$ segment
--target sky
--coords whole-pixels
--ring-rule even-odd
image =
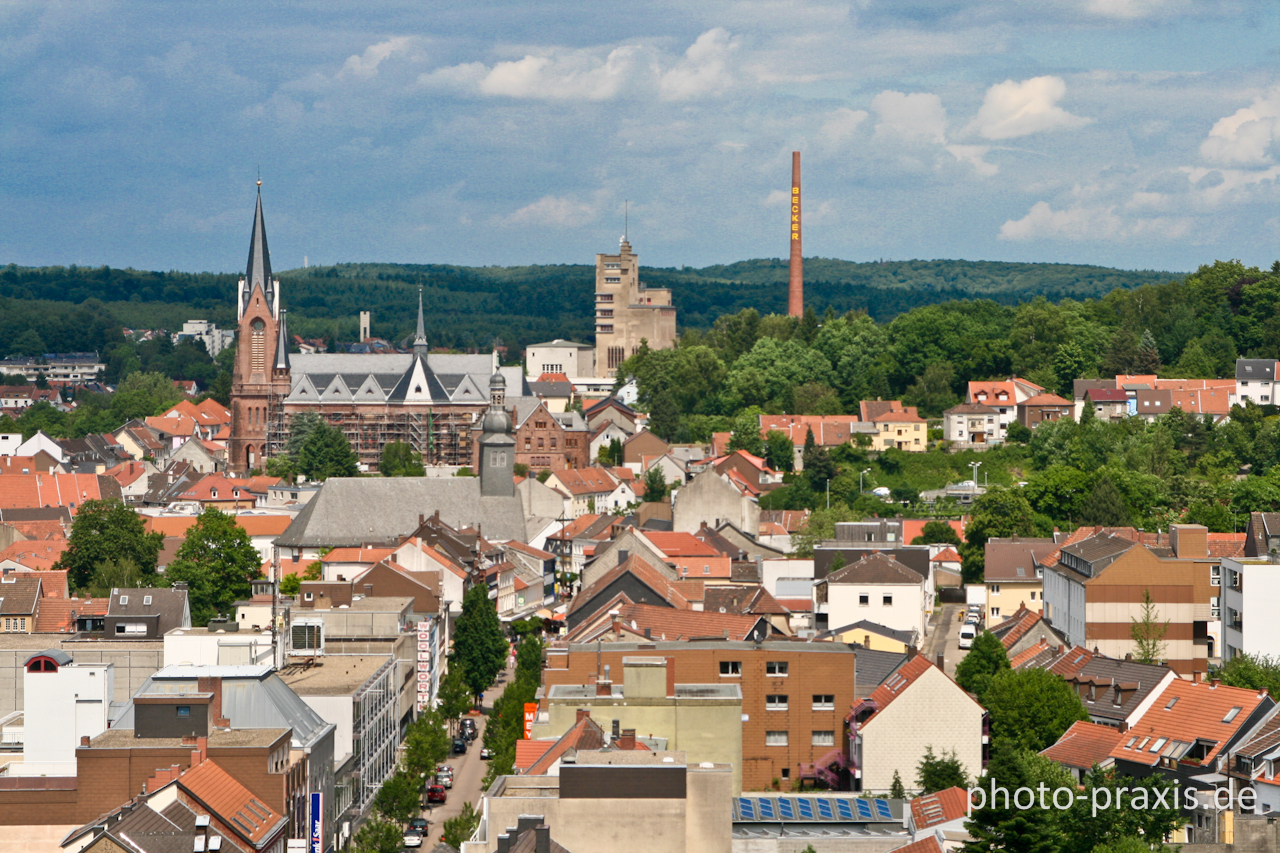
[[[1280,254],[1280,7],[1274,0],[773,0],[496,3],[489,0],[332,0],[185,2],[166,0],[0,0],[0,264],[109,266],[192,271],[243,271],[259,173],[274,268],[366,262],[502,265],[593,263],[596,252],[615,252],[625,227],[643,266],[700,266],[788,254],[790,152],[803,152],[804,255],[854,260],[955,259],[1083,263],[1185,272],[1222,258],[1268,267]]]

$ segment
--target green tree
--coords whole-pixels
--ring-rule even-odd
[[[453,659],[461,663],[468,685],[475,697],[487,690],[504,667],[508,651],[508,644],[501,627],[494,604],[489,601],[487,585],[480,583],[472,586],[465,592],[462,611],[456,623],[454,635]]]
[[[136,372],[127,376],[119,384],[111,399],[111,410],[119,422],[159,415],[183,399],[184,395],[166,374],[158,372]]]
[[[1101,525],[1109,527],[1122,527],[1131,525],[1131,517],[1128,506],[1114,481],[1104,472],[1098,478],[1089,495],[1080,508],[1079,519],[1082,524],[1091,525]]]
[[[1015,536],[1035,536],[1052,532],[1052,524],[1046,525],[1042,516],[1038,518],[1020,490],[993,487],[974,501],[971,519],[966,529],[966,541],[960,550],[963,562],[963,574],[965,583],[981,583],[985,564],[985,546],[988,539]]]
[[[1021,671],[1001,670],[993,675],[982,699],[990,715],[993,742],[1020,747],[1038,752],[1052,745],[1076,721],[1088,720],[1088,715],[1080,699],[1061,677],[1045,670],[1030,669]]]
[[[451,660],[447,671],[441,680],[438,691],[438,711],[451,726],[474,706],[474,697],[466,678],[464,668],[460,661]]]
[[[965,690],[975,695],[981,704],[993,679],[997,673],[1010,668],[1010,664],[1005,648],[999,639],[989,631],[984,631],[974,639],[971,649],[955,668],[955,680]]]
[[[1058,817],[1063,834],[1062,853],[1090,853],[1104,849],[1126,850],[1135,849],[1133,842],[1141,844],[1142,851],[1167,850],[1159,841],[1183,823],[1179,810],[1177,790],[1169,779],[1158,773],[1142,779],[1117,775],[1114,767],[1101,768],[1095,767],[1083,777],[1084,795],[1072,808]],[[1090,804],[1103,801],[1113,804],[1111,808],[1094,810]],[[1094,790],[1108,789],[1108,796],[1095,795]]]
[[[298,467],[300,471],[312,480],[321,481],[331,477],[353,477],[358,475],[358,458],[344,434],[334,426],[325,423],[312,430],[303,443],[297,457]]]
[[[664,500],[667,494],[668,485],[665,481],[661,466],[653,465],[646,471],[644,479],[644,490],[643,501],[656,503]]]
[[[1068,340],[1058,346],[1054,354],[1053,363],[1053,371],[1058,381],[1058,390],[1071,398],[1073,389],[1073,380],[1083,377],[1088,365],[1088,359],[1083,349],[1077,341]]]
[[[923,794],[933,793],[953,787],[960,787],[964,788],[968,786],[968,778],[964,767],[953,750],[939,756],[934,754],[932,746],[927,746],[925,755],[917,766],[917,784]]]
[[[170,585],[180,582],[187,584],[192,623],[202,627],[217,614],[231,614],[235,601],[248,598],[251,592],[251,580],[261,576],[261,557],[244,529],[236,524],[233,516],[211,507],[203,511],[188,532],[185,540],[165,570],[165,582]]]
[[[67,547],[53,568],[67,571],[70,587],[81,590],[88,585],[98,567],[109,562],[121,563],[127,560],[133,563],[145,577],[154,575],[158,556],[163,544],[163,533],[146,533],[144,521],[136,512],[118,500],[90,500],[82,502],[73,524]]]
[[[464,805],[460,814],[445,821],[443,825],[443,838],[445,843],[456,849],[460,849],[463,843],[469,839],[479,825],[482,815],[469,800]]]
[[[385,820],[401,824],[406,823],[417,811],[421,801],[422,780],[412,776],[402,770],[398,770],[385,780],[373,798],[373,807]]]
[[[902,395],[902,402],[907,405],[917,406],[922,417],[940,417],[943,411],[956,405],[960,401],[953,388],[956,376],[954,366],[948,361],[931,362],[916,380]]]
[[[395,441],[387,444],[383,447],[379,465],[379,472],[386,477],[425,476],[425,471],[421,457],[408,442]]]
[[[895,799],[907,799],[906,791],[898,770],[895,768],[889,794],[889,797]]]
[[[372,818],[363,824],[352,839],[352,853],[400,853],[404,833],[400,827],[384,819]]]
[[[759,410],[753,407],[744,411],[734,418],[731,437],[728,446],[729,451],[741,450],[759,457],[763,457],[765,453],[765,444],[760,435],[759,418]]]
[[[787,434],[777,430],[768,430],[764,440],[764,457],[769,467],[776,471],[792,471],[794,467],[794,445],[790,438]]]
[[[1264,655],[1253,655],[1243,652],[1234,656],[1222,666],[1214,670],[1214,677],[1226,685],[1254,690],[1267,690],[1273,699],[1280,699],[1280,658]]]
[[[957,548],[962,544],[961,538],[952,525],[942,520],[934,519],[925,523],[919,536],[915,537],[910,544],[914,545],[935,544],[948,544]]]
[[[1032,781],[1016,745],[996,742],[993,747],[987,770],[974,786],[989,793],[996,788],[1008,790],[1009,797],[990,796],[973,808],[965,827],[972,839],[961,848],[966,853],[1058,853],[1061,837],[1052,820],[1047,820],[1042,811],[1020,809],[1013,802],[1013,792],[1020,789],[1030,789]]]
[[[1142,663],[1155,664],[1164,661],[1166,644],[1164,640],[1169,624],[1169,620],[1160,623],[1158,612],[1149,589],[1145,589],[1141,614],[1138,618],[1131,617],[1131,638],[1134,643],[1134,659]]]
[[[1139,341],[1135,360],[1133,366],[1135,372],[1142,375],[1159,373],[1161,365],[1160,352],[1155,338],[1149,329],[1145,329]]]
[[[649,431],[667,442],[673,441],[679,429],[680,421],[680,411],[672,393],[664,390],[655,396],[651,407],[649,421]]]
[[[87,597],[100,598],[109,597],[112,589],[122,589],[145,588],[155,586],[157,575],[145,575],[130,558],[125,557],[118,560],[107,560],[97,565],[89,583],[82,591]]]
[[[280,594],[288,596],[297,596],[301,591],[301,587],[302,577],[297,574],[288,574],[281,578],[278,585]]]
[[[450,745],[448,722],[438,708],[423,712],[409,727],[404,739],[403,752],[404,772],[413,783],[415,797],[421,790],[425,781],[435,774],[437,767],[448,757]]]

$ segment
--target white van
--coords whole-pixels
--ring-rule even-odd
[[[964,649],[971,649],[977,632],[975,623],[966,623],[961,627],[959,637],[959,648]]]

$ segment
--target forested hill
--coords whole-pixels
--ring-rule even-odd
[[[500,337],[514,352],[535,341],[556,337],[592,340],[593,266],[582,265],[471,268],[443,265],[342,264],[281,272],[292,333],[353,340],[360,310],[372,311],[374,334],[394,341],[406,337],[413,329],[417,286],[423,286],[429,336],[434,346],[485,347]],[[227,326],[233,321],[236,274],[153,272],[126,269],[69,267],[23,268],[11,265],[0,271],[0,337],[11,351],[0,355],[76,350],[102,350],[116,338],[113,327],[180,329],[182,321],[199,317]],[[806,259],[806,304],[819,312],[861,309],[882,322],[921,305],[978,297],[1012,305],[1041,295],[1051,300],[1096,298],[1111,291],[1167,282],[1179,274],[1150,271],[1122,271],[1096,266],[935,260],[859,263],[815,258]],[[751,307],[764,314],[785,312],[787,262],[767,258],[699,269],[641,268],[642,282],[672,288],[682,328],[709,328],[717,317]]]

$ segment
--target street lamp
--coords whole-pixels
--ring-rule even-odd
[[[830,507],[830,493],[829,489],[830,483],[830,478],[827,478],[826,483],[826,507],[829,511]]]
[[[860,494],[864,493],[863,484],[863,478],[865,474],[869,473],[872,469],[868,468],[862,470],[859,475],[860,479]]]
[[[972,473],[971,486],[971,493],[976,495],[976,473],[978,468],[982,465],[981,461],[968,463],[971,468]]]

